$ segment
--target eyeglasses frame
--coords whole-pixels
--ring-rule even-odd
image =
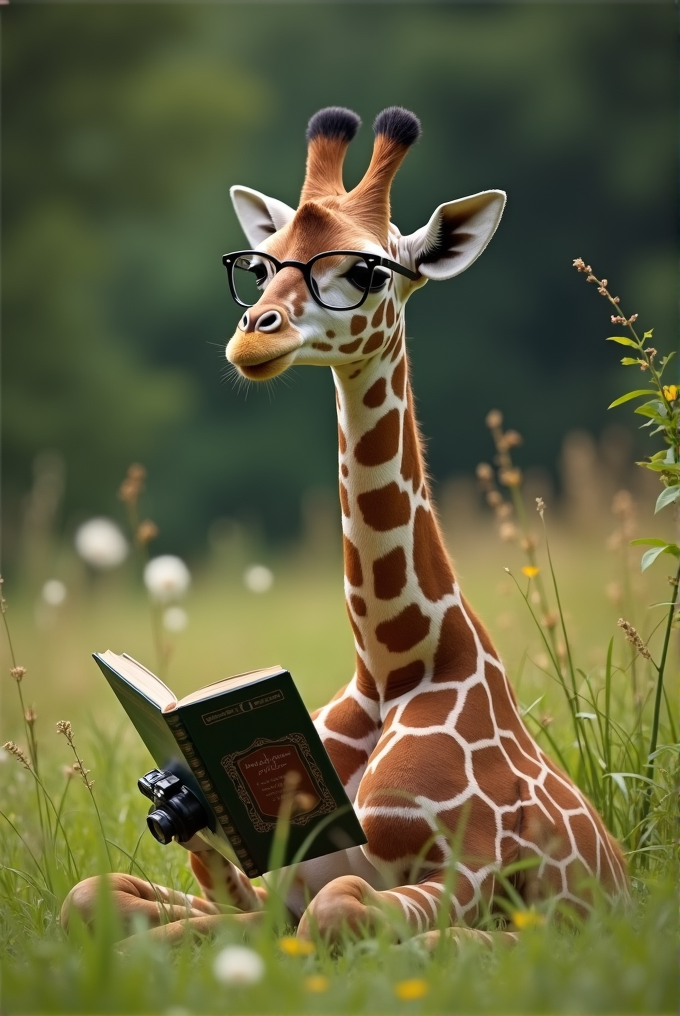
[[[277,274],[284,268],[293,267],[299,269],[302,274],[309,292],[315,302],[324,309],[350,311],[361,307],[368,297],[375,269],[383,266],[414,281],[421,278],[420,274],[386,257],[363,251],[351,250],[332,250],[319,253],[305,263],[295,260],[280,261],[267,252],[252,250],[236,251],[223,255],[222,261],[227,273],[229,286],[232,297],[238,305],[247,308],[256,305],[244,303],[237,295],[233,280],[233,271],[236,259],[246,255],[256,255],[265,259],[274,264]],[[311,273],[313,265],[322,258],[334,255],[356,255],[363,259],[370,270],[369,280],[364,294],[356,304],[342,308],[326,304],[313,290]]]

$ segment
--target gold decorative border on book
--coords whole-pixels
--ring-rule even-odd
[[[170,714],[164,714],[166,721],[170,727],[177,743],[211,807],[221,827],[232,846],[246,875],[252,878],[259,876],[261,872],[244,846],[238,831],[214,786],[203,762],[198,754],[187,730],[178,714],[175,712]]]
[[[326,784],[321,771],[303,734],[299,733],[291,733],[277,739],[258,738],[247,748],[224,756],[220,762],[234,785],[239,798],[243,804],[254,827],[260,833],[272,832],[276,827],[277,819],[271,819],[263,815],[257,806],[237,765],[238,761],[260,747],[271,747],[292,744],[297,748],[312,780],[320,795],[319,804],[309,812],[304,812],[291,818],[291,824],[303,826],[320,816],[333,812],[338,806]]]

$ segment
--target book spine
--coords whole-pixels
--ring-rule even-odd
[[[195,745],[178,713],[174,711],[163,715],[177,743],[211,807],[223,831],[231,845],[245,874],[252,879],[262,874],[246,848],[245,844],[215,788],[208,770],[196,749]]]

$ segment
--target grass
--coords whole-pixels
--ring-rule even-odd
[[[243,944],[243,935],[227,927],[216,942],[187,942],[173,952],[143,940],[124,953],[114,945],[121,933],[105,899],[95,935],[77,929],[68,939],[58,925],[59,904],[76,879],[107,870],[109,850],[113,867],[189,892],[196,890],[182,849],[157,845],[143,830],[146,805],[135,784],[150,760],[90,659],[92,650],[126,651],[155,667],[146,603],[130,572],[88,577],[67,554],[60,565],[71,595],[61,608],[36,607],[35,595],[5,589],[17,662],[28,668],[20,684],[26,707],[34,707],[40,773],[55,808],[41,797],[42,831],[32,774],[3,752],[0,816],[0,960],[3,1012],[22,1013],[319,1013],[665,1013],[677,1010],[677,755],[664,746],[656,761],[654,794],[645,799],[645,782],[631,777],[605,778],[605,772],[643,772],[656,686],[615,625],[622,607],[610,603],[605,592],[619,565],[599,540],[557,530],[552,545],[579,700],[581,733],[590,747],[595,769],[584,761],[562,685],[545,660],[545,647],[522,598],[535,606],[531,580],[522,576],[520,551],[513,546],[500,547],[487,522],[477,521],[468,533],[453,533],[457,570],[469,599],[490,628],[535,732],[550,751],[558,751],[581,782],[592,778],[607,820],[629,851],[634,895],[627,911],[599,911],[579,930],[549,925],[526,929],[516,950],[483,952],[473,943],[427,956],[416,942],[395,947],[382,940],[350,942],[342,953],[329,953],[320,943],[310,955],[286,955],[279,942],[285,928],[253,934],[248,945],[264,959],[265,976],[250,985],[221,982],[212,970],[216,955],[228,945]],[[327,700],[351,675],[354,655],[342,597],[341,562],[293,553],[271,563],[277,578],[271,592],[259,597],[245,591],[239,578],[251,552],[236,543],[220,550],[197,576],[188,603],[190,626],[176,640],[167,681],[182,694],[227,674],[278,661],[290,667],[310,709]],[[7,651],[3,645],[3,735],[28,748]],[[94,783],[91,795],[78,775],[64,775],[74,756],[55,723],[70,719],[78,751]],[[632,576],[638,603],[658,599],[659,575]],[[677,645],[666,671],[669,700],[677,701]],[[659,618],[640,607],[636,626],[647,636]],[[669,744],[672,730],[662,708],[659,746]],[[641,831],[638,816],[647,800],[650,819]],[[539,548],[538,564],[549,574]],[[516,590],[505,564],[520,583]]]

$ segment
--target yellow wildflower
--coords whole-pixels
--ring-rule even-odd
[[[668,386],[663,386],[663,391],[664,395],[669,402],[673,402],[678,396],[678,386],[673,384]]]
[[[312,954],[315,950],[313,943],[307,940],[294,936],[283,936],[279,941],[279,946],[284,953],[289,956],[307,956]]]
[[[530,579],[534,577],[539,573],[540,569],[536,566],[526,565],[521,570],[524,575]]]
[[[318,975],[313,975],[305,978],[304,983],[305,988],[310,992],[319,993],[326,991],[328,988],[330,983],[328,978],[320,974]]]
[[[424,979],[414,978],[398,982],[394,985],[394,990],[397,997],[404,1001],[416,1000],[426,995],[429,990],[429,985]]]
[[[514,911],[512,915],[512,920],[515,927],[521,930],[532,928],[537,928],[542,927],[545,923],[545,917],[531,909],[522,911]]]

